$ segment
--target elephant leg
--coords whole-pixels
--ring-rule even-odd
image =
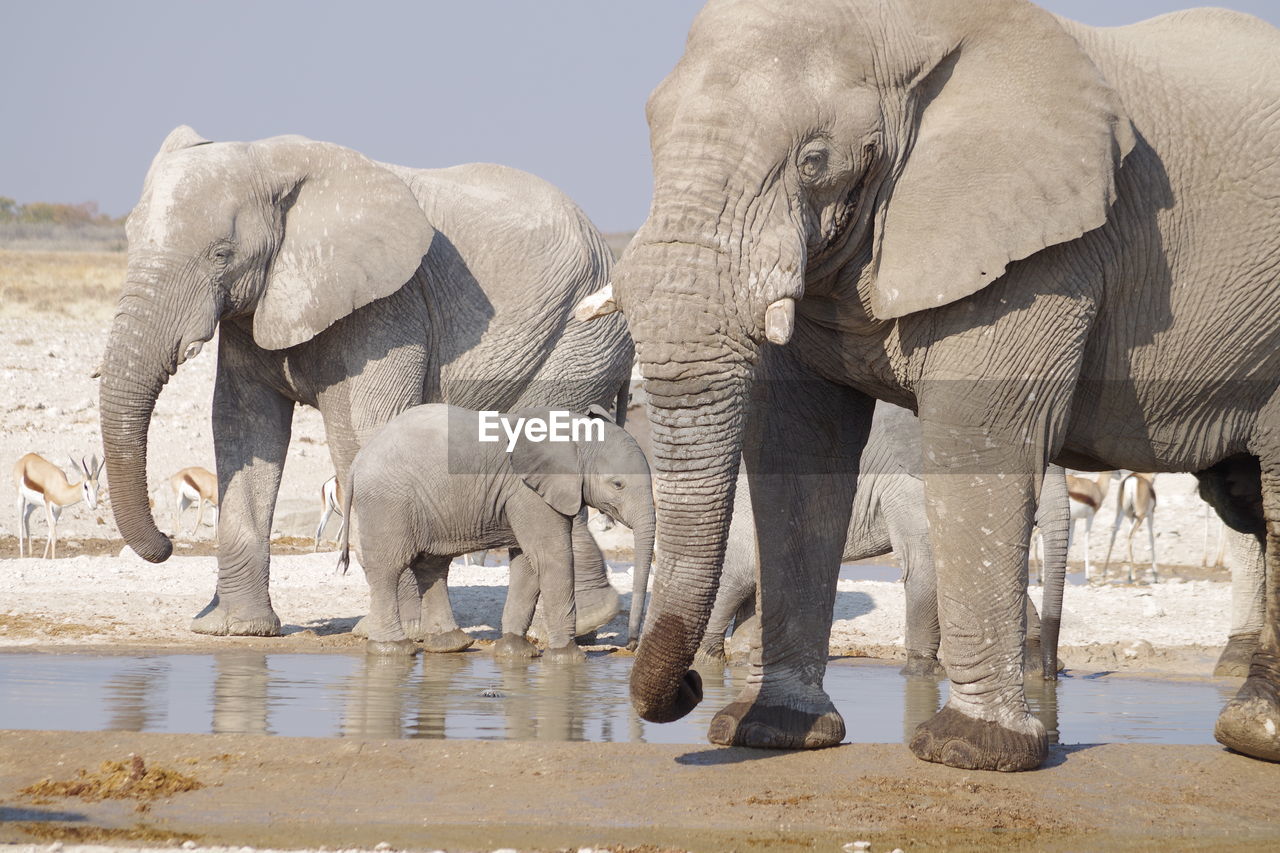
[[[420,555],[412,563],[412,582],[401,582],[399,590],[401,614],[413,613],[410,636],[422,641],[426,652],[445,653],[462,651],[474,644],[474,638],[462,631],[456,623],[448,593],[448,579],[450,558],[431,555]]]
[[[920,481],[903,473],[887,478],[879,506],[894,550],[902,564],[905,600],[905,640],[907,660],[901,671],[902,675],[938,678],[945,677],[945,671],[937,658],[941,639],[938,615],[937,581],[924,507],[923,487]]]
[[[759,558],[757,588],[760,640],[752,646],[743,689],[732,704],[715,714],[707,734],[712,743],[763,748],[819,748],[838,744],[845,735],[844,721],[823,688],[838,574],[851,515],[859,461],[870,427],[873,401],[854,390],[803,376],[781,348],[763,352],[747,419],[743,455],[751,496]]]
[[[695,663],[708,663],[722,666],[726,661],[725,636],[731,625],[740,624],[739,618],[748,607],[754,612],[756,566],[749,564],[744,565],[731,563],[727,559],[721,583],[703,640],[695,656]]]
[[[525,637],[532,623],[539,592],[538,580],[530,561],[518,548],[512,548],[510,558],[509,587],[502,618],[502,637],[495,646],[494,653],[497,658],[514,660],[531,658],[537,656],[537,648]]]
[[[921,399],[927,507],[938,581],[943,656],[952,688],[945,707],[918,728],[909,748],[922,759],[961,768],[1010,771],[1036,768],[1046,759],[1048,744],[1046,729],[1029,711],[1023,687],[1024,640],[1026,631],[1026,558],[1038,488],[1035,475],[1045,471],[1044,449],[1025,445],[1021,426],[984,423],[989,413],[999,411],[996,400],[983,401],[981,385],[1002,386],[1002,382],[969,383],[944,382]],[[946,420],[930,415],[942,411]]]
[[[1246,681],[1220,714],[1215,729],[1215,739],[1237,752],[1272,761],[1280,761],[1280,456],[1262,459],[1261,485],[1265,523],[1265,616],[1258,649],[1253,655]]]
[[[214,599],[191,623],[192,632],[216,635],[274,636],[280,633],[280,622],[272,607],[269,591],[270,536],[274,507],[291,432],[294,403],[271,388],[252,379],[239,376],[235,348],[223,342],[220,348],[213,406],[213,436],[218,480],[220,490],[217,549],[219,574]]]
[[[584,636],[609,623],[621,611],[620,597],[609,581],[606,561],[587,525],[585,509],[572,520],[571,534],[573,554],[574,594],[576,617],[575,636]]]
[[[1247,533],[1239,533],[1223,525],[1230,550],[1232,596],[1232,617],[1229,639],[1215,667],[1214,675],[1244,677],[1248,675],[1250,662],[1260,643],[1260,637],[1265,617],[1265,555],[1257,537]]]
[[[401,591],[407,581],[412,585],[414,572],[409,567],[384,564],[372,559],[371,564],[365,568],[370,590],[370,612],[366,622],[368,638],[367,649],[369,654],[381,656],[410,656],[416,653],[416,647],[406,634],[402,617],[404,612]]]
[[[1031,596],[1027,592],[1024,596],[1026,612],[1026,636],[1024,646],[1024,675],[1029,676],[1043,676],[1043,660],[1040,618]]]
[[[574,589],[572,519],[562,515],[529,491],[534,499],[522,501],[508,500],[506,511],[514,536],[520,544],[523,559],[527,559],[537,581],[546,629],[546,649],[543,655],[544,661],[552,663],[570,663],[583,660],[585,655],[573,640],[577,623]]]

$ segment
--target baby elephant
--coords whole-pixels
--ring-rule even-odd
[[[417,649],[406,634],[404,623],[427,619],[425,600],[435,584],[443,584],[452,557],[483,549],[511,548],[510,581],[496,654],[503,657],[532,657],[537,651],[525,638],[540,594],[547,626],[547,660],[574,660],[584,656],[573,641],[576,622],[571,524],[585,503],[630,526],[635,533],[635,589],[630,622],[636,633],[651,563],[655,521],[649,467],[635,440],[595,405],[586,416],[535,408],[510,414],[479,412],[434,403],[407,410],[376,432],[355,457],[344,497],[343,515],[348,518],[353,502],[358,511],[360,556],[370,587],[371,601],[367,627],[370,654],[413,654]],[[345,570],[349,560],[349,533],[343,533],[339,567]],[[414,585],[404,576],[412,571],[418,594],[403,594]]]

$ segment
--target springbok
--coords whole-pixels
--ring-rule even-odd
[[[1111,471],[1098,474],[1096,479],[1068,474],[1066,478],[1070,508],[1070,517],[1068,539],[1068,551],[1077,521],[1083,521],[1085,526],[1085,580],[1089,580],[1091,575],[1090,542],[1092,525],[1097,512],[1105,499],[1112,476]]]
[[[89,461],[71,459],[72,466],[79,469],[84,478],[80,483],[71,484],[62,470],[36,453],[27,453],[13,467],[13,477],[18,495],[18,524],[19,556],[24,556],[24,540],[26,544],[26,556],[30,556],[30,542],[29,519],[36,506],[44,505],[49,533],[43,557],[50,559],[56,557],[56,525],[63,508],[73,505],[83,499],[91,509],[96,509],[98,501],[99,477],[103,464],[94,453]]]
[[[1103,570],[1105,577],[1117,531],[1125,519],[1132,520],[1127,539],[1127,560],[1129,568],[1128,581],[1134,582],[1132,538],[1138,527],[1145,521],[1148,532],[1153,584],[1159,581],[1155,546],[1154,525],[1154,516],[1156,505],[1156,494],[1154,488],[1154,474],[1142,473],[1127,473],[1118,471],[1113,475],[1121,481],[1117,502],[1116,513]]]
[[[320,542],[324,529],[332,515],[336,512],[342,521],[338,531],[337,536],[340,540],[347,521],[341,511],[342,495],[336,475],[326,480],[320,490],[322,513],[319,524],[316,530],[313,551],[318,551]]]
[[[201,466],[192,466],[180,470],[168,479],[174,495],[174,521],[175,531],[180,530],[182,513],[194,503],[197,507],[197,516],[190,535],[195,536],[199,529],[202,520],[203,508],[206,502],[212,506],[215,514],[215,525],[219,506],[218,491],[218,483],[216,475]]]
[[[1204,507],[1204,539],[1202,557],[1202,567],[1223,568],[1228,536],[1228,530],[1217,516],[1212,507],[1206,503]],[[1217,527],[1217,540],[1216,555],[1211,565],[1209,561],[1210,549],[1210,533],[1212,525]]]

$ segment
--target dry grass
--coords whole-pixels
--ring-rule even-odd
[[[0,305],[7,314],[53,314],[89,316],[109,320],[114,313],[114,308],[124,281],[126,256],[123,252],[69,252],[0,250]]]
[[[148,768],[141,756],[131,755],[126,762],[104,761],[97,772],[79,769],[74,779],[56,782],[48,778],[20,790],[20,794],[39,804],[47,803],[56,798],[77,798],[90,801],[130,799],[138,801],[137,811],[146,811],[155,800],[202,788],[204,784],[195,778],[169,769],[154,767]]]
[[[174,846],[187,841],[200,841],[200,836],[153,827],[140,823],[130,828],[112,828],[87,825],[72,825],[38,822],[16,823],[17,828],[31,837],[48,842],[69,842],[75,844],[107,845],[134,842],[163,843]]]

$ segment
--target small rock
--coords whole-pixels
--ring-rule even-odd
[[[50,853],[57,853],[62,850],[64,845],[61,841],[55,841],[46,848]]]
[[[1150,657],[1154,654],[1155,650],[1152,644],[1145,640],[1138,640],[1126,647],[1123,651],[1123,656],[1130,660]]]
[[[871,843],[868,841],[856,841],[854,842],[844,844],[842,849],[851,853],[854,851],[869,851],[871,847]]]
[[[375,845],[374,850],[377,851],[386,851],[392,849],[392,845],[387,842],[383,841]]]
[[[182,848],[186,850],[190,850],[195,849],[198,845],[192,840],[187,840],[182,843]]]
[[[503,698],[505,694],[493,687],[488,687],[481,692],[481,696],[487,698]]]

